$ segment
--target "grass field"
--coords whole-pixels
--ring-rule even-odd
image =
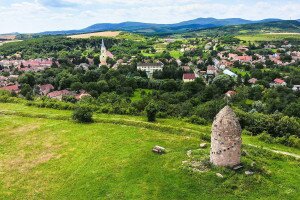
[[[235,172],[225,168],[211,168],[204,172],[193,172],[182,166],[182,161],[190,160],[195,161],[207,159],[209,154],[209,148],[202,150],[198,149],[201,134],[209,134],[209,127],[203,127],[186,123],[175,119],[161,119],[153,125],[158,129],[147,128],[144,117],[110,115],[98,114],[94,116],[97,123],[89,124],[76,124],[69,119],[72,112],[29,107],[18,104],[0,104],[0,155],[0,199],[161,199],[290,199],[298,199],[300,192],[300,173],[299,162],[293,158],[274,154],[255,148],[246,146],[242,147],[247,151],[242,160],[245,169]],[[159,156],[150,151],[154,145],[166,146],[167,154]],[[244,171],[251,168],[251,162],[255,162],[254,176],[245,176]],[[171,127],[183,130],[175,133],[165,127]],[[253,143],[256,139],[247,136],[244,141]],[[192,150],[192,159],[186,155],[187,150]],[[220,178],[215,175],[217,172],[222,173],[225,178]],[[293,148],[285,147],[287,151],[293,151]]]
[[[265,34],[247,35],[240,35],[235,37],[241,40],[253,42],[258,41],[274,41],[287,40],[291,39],[296,40],[294,39],[300,40],[300,34],[292,33],[274,33],[270,34]]]
[[[116,37],[122,32],[118,31],[107,31],[103,32],[90,33],[84,34],[75,35],[67,36],[74,39],[85,39],[93,37]]]

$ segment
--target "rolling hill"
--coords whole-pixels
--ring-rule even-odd
[[[94,32],[113,30],[126,31],[139,33],[152,34],[163,34],[176,33],[188,31],[198,29],[202,29],[234,25],[249,24],[267,22],[281,21],[281,19],[267,19],[256,21],[247,20],[239,18],[220,19],[210,18],[198,18],[196,19],[182,22],[173,24],[158,24],[150,23],[134,22],[112,23],[101,23],[92,25],[83,29],[77,30],[54,31],[50,31],[39,33],[45,35],[61,35],[78,34]]]
[[[300,21],[294,20],[290,20],[282,21],[284,20],[280,21],[276,21],[266,22],[247,24],[237,25],[226,26],[220,27],[209,28],[198,30],[194,30],[184,34],[185,36],[189,36],[202,35],[214,35],[218,36],[227,35],[243,35],[256,34],[277,33],[300,33]]]

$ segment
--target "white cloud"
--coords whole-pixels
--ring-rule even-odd
[[[162,0],[158,1],[152,0],[62,0],[15,0],[19,3],[6,4],[0,8],[0,33],[9,32],[36,32],[52,30],[57,30],[80,29],[95,23],[112,22],[135,21],[158,23],[173,23],[200,17],[231,18],[261,19],[264,18],[281,18],[288,19],[291,17],[294,19],[300,19],[300,2],[294,0],[283,4],[280,0],[270,1],[256,1],[248,3],[245,1],[237,0],[233,3],[229,3],[221,0],[217,1],[199,0]]]

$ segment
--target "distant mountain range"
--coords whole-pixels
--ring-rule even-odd
[[[173,24],[159,24],[136,22],[110,23],[103,23],[95,24],[83,29],[77,30],[54,31],[50,31],[39,33],[37,34],[46,35],[63,35],[78,34],[95,32],[104,31],[109,31],[107,30],[114,31],[125,31],[137,33],[148,34],[163,34],[178,33],[195,30],[199,30],[203,29],[221,27],[233,25],[241,25],[248,24],[265,23],[283,21],[282,19],[278,19],[274,18],[252,21],[254,20],[247,20],[239,18],[218,19],[212,18],[198,18],[196,19],[182,22]],[[300,19],[296,21],[300,21]]]

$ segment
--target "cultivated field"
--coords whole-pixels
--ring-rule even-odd
[[[122,32],[118,31],[105,31],[107,32],[102,32],[90,33],[84,34],[74,35],[68,36],[68,37],[76,39],[84,39],[94,37],[116,37]]]
[[[289,40],[293,39],[296,40],[300,40],[300,34],[296,33],[268,33],[270,34],[265,34],[247,35],[240,35],[235,37],[241,40],[253,42],[258,41],[272,41]]]
[[[208,160],[209,148],[199,149],[200,138],[209,134],[209,127],[203,127],[186,123],[176,120],[161,120],[154,124],[147,123],[143,117],[135,117],[99,114],[95,116],[96,123],[90,124],[77,124],[69,120],[71,112],[48,109],[42,109],[15,104],[0,104],[0,165],[0,199],[161,199],[281,199],[298,199],[300,192],[300,175],[299,162],[293,158],[279,155],[248,146],[242,148],[248,152],[243,157],[244,169],[236,172],[223,168],[211,168],[202,172],[194,172],[183,166],[181,162],[186,161]],[[154,145],[166,146],[167,154],[158,156],[150,151]],[[247,177],[243,171],[252,167],[256,174]],[[192,157],[187,156],[187,150],[192,150]],[[224,178],[216,177],[217,172],[223,174]]]

